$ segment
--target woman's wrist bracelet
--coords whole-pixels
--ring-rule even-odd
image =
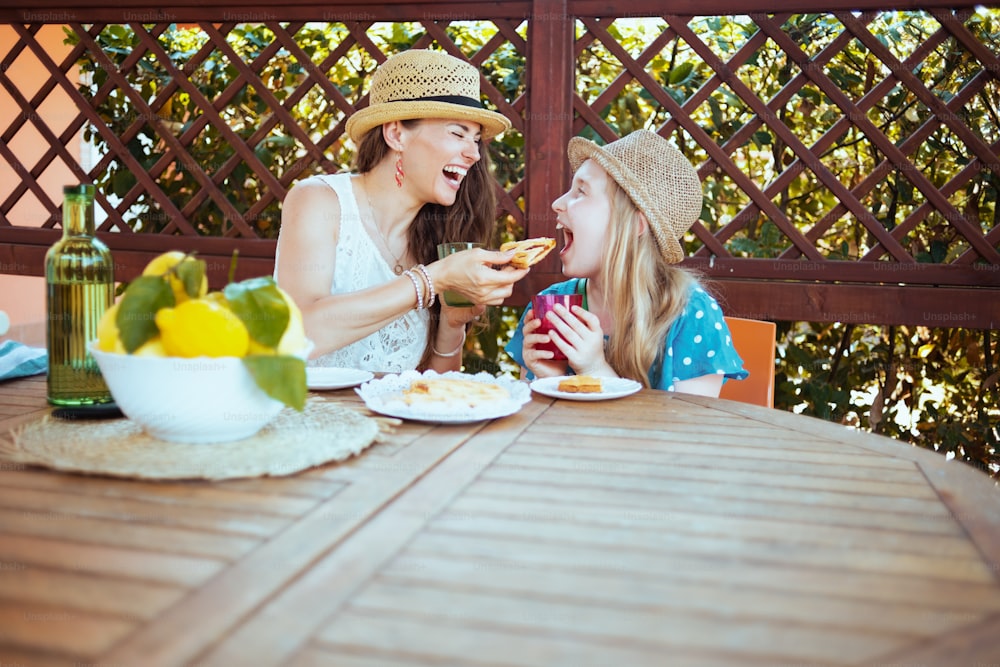
[[[444,358],[449,358],[454,357],[461,353],[464,348],[465,344],[465,337],[464,334],[462,340],[457,348],[450,352],[442,352],[437,349],[436,346],[432,345],[432,352],[437,356]]]
[[[413,284],[415,290],[417,301],[417,310],[421,310],[424,308],[423,291],[423,287],[420,281],[411,270],[406,270],[402,273],[409,278]]]
[[[420,271],[420,273],[426,282],[429,294],[427,305],[428,310],[435,304],[436,295],[434,285],[427,268],[422,264],[417,264],[415,268]]]

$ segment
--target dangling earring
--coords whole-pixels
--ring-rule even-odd
[[[401,188],[403,184],[404,175],[405,176],[402,163],[402,154],[400,153],[395,163],[395,174],[394,176],[397,187]]]

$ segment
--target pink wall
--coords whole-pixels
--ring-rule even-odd
[[[36,127],[35,121],[44,122],[58,134],[68,126],[76,115],[75,106],[63,90],[57,87],[32,111],[28,121],[15,135],[8,146],[21,160],[20,164],[12,165],[0,159],[0,202],[9,195],[23,172],[34,168],[46,144]],[[16,335],[19,327],[44,320],[45,306],[44,278],[3,274],[0,266],[0,310],[6,311],[11,321],[11,338]],[[47,71],[29,49],[24,49],[6,72],[23,96],[30,99],[48,77]],[[39,177],[40,185],[54,202],[61,202],[62,185],[79,182],[68,167],[57,158]],[[41,226],[49,215],[35,197],[28,192],[9,213],[16,224]],[[47,54],[58,64],[71,47],[62,43],[65,36],[61,25],[46,25],[37,35]],[[24,113],[4,89],[0,87],[0,131],[5,130]],[[0,58],[4,57],[17,43],[16,33],[8,26],[0,25]],[[66,147],[72,157],[80,161],[82,140],[79,136]]]

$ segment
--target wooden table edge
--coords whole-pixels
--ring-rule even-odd
[[[910,462],[919,469],[954,518],[968,533],[996,578],[1000,581],[1000,514],[983,510],[995,504],[1000,496],[1000,486],[984,472],[960,460],[949,460],[942,454],[919,446],[812,417],[730,401],[678,394],[677,399],[721,410],[795,431],[826,438],[848,446]]]

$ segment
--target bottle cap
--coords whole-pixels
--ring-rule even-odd
[[[67,185],[63,187],[63,192],[64,196],[85,196],[93,198],[95,194],[95,186],[91,184],[81,184],[77,185]]]

